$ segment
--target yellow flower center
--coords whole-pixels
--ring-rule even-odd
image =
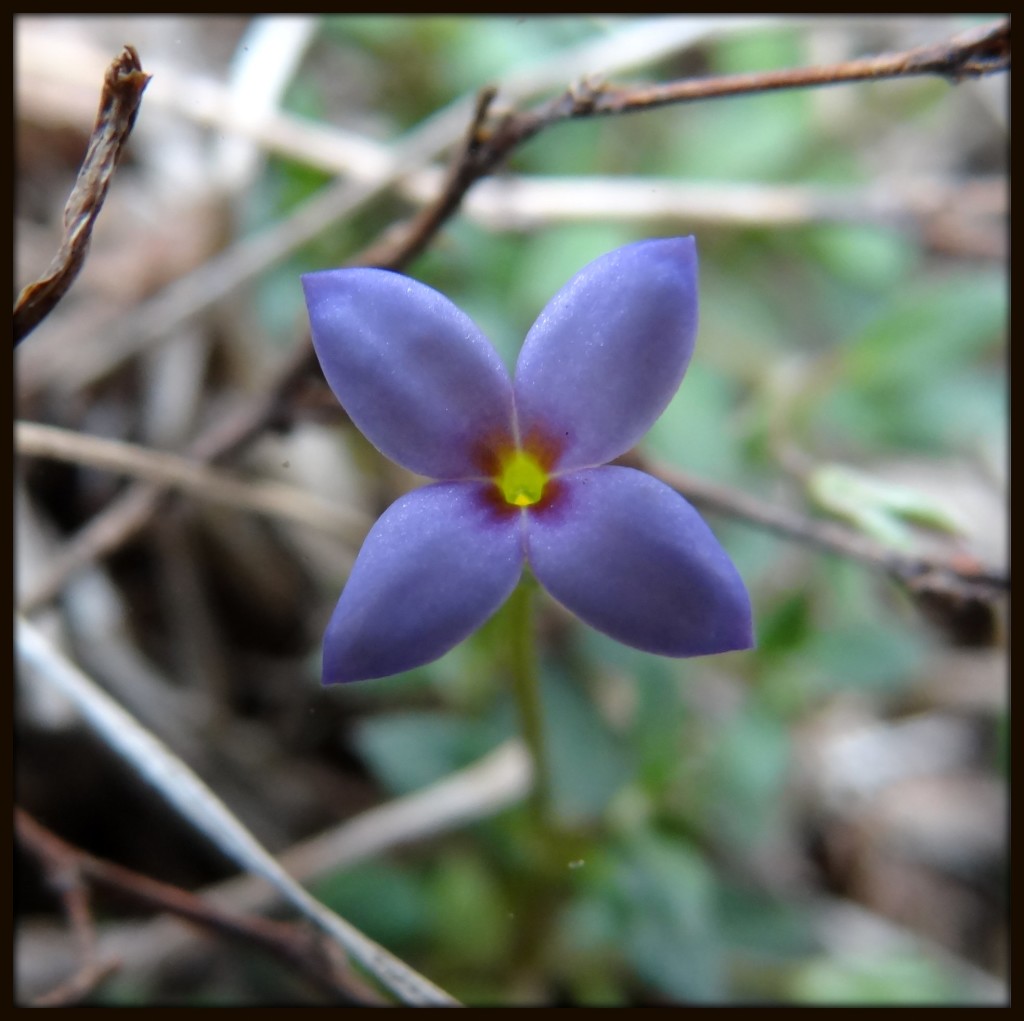
[[[495,481],[506,502],[514,506],[525,507],[538,503],[542,498],[548,479],[548,474],[534,456],[522,450],[513,450],[503,463]]]

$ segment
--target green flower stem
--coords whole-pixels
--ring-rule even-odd
[[[511,643],[511,663],[515,692],[523,734],[534,765],[533,805],[539,821],[546,825],[550,818],[551,805],[550,788],[550,775],[544,735],[544,725],[532,608],[535,585],[532,578],[524,577],[513,593],[507,605],[508,620]]]

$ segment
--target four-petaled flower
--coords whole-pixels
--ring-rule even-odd
[[[412,471],[439,480],[402,496],[386,510],[367,536],[325,634],[323,672],[324,684],[382,677],[438,658],[482,625],[512,593],[526,563],[549,594],[589,624],[621,642],[651,652],[680,658],[748,648],[753,644],[749,596],[733,564],[700,516],[683,497],[645,472],[606,463],[626,452],[645,434],[675,394],[692,354],[697,326],[697,262],[694,238],[647,240],[614,250],[586,266],[553,298],[527,334],[512,380],[493,346],[469,318],[439,292],[397,273],[365,268],[321,271],[302,277],[314,345],[327,380],[353,422],[382,453]]]

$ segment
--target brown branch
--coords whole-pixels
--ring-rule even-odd
[[[64,234],[57,254],[44,275],[22,290],[14,309],[14,345],[18,344],[49,314],[69,289],[80,271],[88,251],[93,227],[105,200],[112,177],[136,119],[142,96],[151,76],[142,71],[138,54],[132,46],[126,45],[121,54],[109,67],[105,76],[98,115],[78,177],[64,210]]]
[[[317,934],[299,925],[231,914],[191,893],[110,862],[96,858],[59,838],[22,809],[15,807],[15,825],[17,838],[42,864],[51,881],[66,902],[73,891],[80,900],[87,882],[151,910],[167,912],[201,927],[270,953],[314,982],[318,987],[347,1002],[380,1005],[388,1002],[351,972],[347,965],[329,950]],[[53,1006],[56,993],[61,992],[61,1002],[67,1002],[67,993],[77,990],[79,999],[96,985],[85,985],[82,977],[89,973],[107,974],[116,964],[97,965],[87,954],[84,966],[73,979],[42,999]],[[95,932],[89,919],[88,947],[94,946]]]
[[[489,87],[479,91],[472,118],[461,148],[451,162],[449,171],[440,195],[408,223],[398,225],[399,230],[389,230],[385,236],[360,253],[352,264],[393,269],[401,268],[422,252],[448,219],[456,213],[466,192],[482,175],[479,162],[486,117],[497,94],[497,88]]]
[[[491,88],[480,92],[468,134],[437,199],[398,231],[392,228],[349,263],[401,270],[420,253],[460,206],[463,198],[475,182],[488,175],[518,147],[550,126],[575,118],[633,112],[662,105],[775,90],[935,74],[953,81],[1010,69],[1009,21],[1003,21],[958,35],[947,42],[890,55],[820,67],[681,81],[653,87],[614,88],[583,83],[529,112],[504,114],[492,128],[484,123],[494,97]],[[54,561],[47,575],[21,603],[28,614],[55,598],[71,574],[130,540],[147,525],[167,492],[159,486],[136,484],[82,529]],[[303,335],[267,386],[244,407],[214,424],[191,446],[190,455],[212,461],[231,456],[272,424],[288,420],[287,401],[316,366],[308,335]]]
[[[89,890],[74,859],[63,852],[63,847],[46,838],[50,835],[29,817],[16,808],[16,829],[23,845],[37,854],[50,886],[59,897],[73,933],[81,962],[77,971],[53,990],[34,999],[33,1006],[63,1006],[78,1002],[98,987],[101,982],[118,968],[118,961],[99,961],[96,950],[97,945],[96,932],[89,904]]]
[[[943,43],[933,44],[902,52],[846,61],[828,66],[778,70],[680,81],[645,87],[609,87],[584,84],[554,102],[546,115],[554,120],[583,116],[617,114],[649,109],[665,105],[796,88],[816,87],[936,74],[954,83],[1010,69],[1010,26],[1007,20],[962,33]]]
[[[373,807],[285,849],[278,856],[279,864],[301,884],[309,885],[328,874],[346,870],[366,860],[375,860],[396,849],[429,841],[504,810],[524,799],[531,783],[531,763],[519,739],[511,739],[477,761],[424,788]],[[98,944],[104,956],[121,959],[122,967],[137,977],[148,975],[161,961],[183,966],[203,950],[182,926],[166,918],[153,918],[143,925],[113,925],[105,927]],[[280,893],[258,876],[241,874],[206,887],[197,893],[206,901],[233,913],[269,913],[282,905]]]
[[[355,543],[361,543],[373,520],[357,510],[319,499],[301,488],[265,480],[246,480],[224,470],[212,468],[200,460],[186,458],[151,448],[36,423],[19,421],[15,423],[15,444],[18,455],[47,458],[124,474],[160,485],[165,485],[211,503],[301,523]]]
[[[635,451],[618,461],[636,467],[656,476],[699,507],[862,564],[884,574],[905,589],[922,612],[945,632],[955,645],[980,646],[993,644],[999,639],[999,627],[992,608],[1011,590],[1009,574],[988,568],[967,554],[945,559],[909,555],[891,549],[866,536],[834,522],[813,518],[729,487],[699,479],[665,465],[647,461]]]
[[[935,75],[954,81],[1010,70],[1010,28],[1007,20],[957,35],[948,41],[889,55],[841,62],[833,65],[681,80],[652,86],[613,86],[585,80],[554,99],[527,112],[505,114],[493,128],[482,124],[475,130],[475,143],[464,148],[462,163],[449,175],[444,192],[433,207],[447,214],[436,219],[435,231],[459,206],[464,195],[476,181],[490,173],[516,149],[542,131],[564,121],[587,117],[632,113],[669,105],[774,91],[928,75]],[[435,221],[423,215],[410,225],[404,238],[388,254],[380,253],[378,264],[398,269],[423,247],[427,240],[421,236],[422,224]],[[490,101],[481,99],[477,107],[478,117]]]

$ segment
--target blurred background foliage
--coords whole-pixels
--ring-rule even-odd
[[[630,1004],[735,1002],[947,1004],[999,1000],[1006,973],[1005,841],[1006,699],[1003,643],[960,648],[882,575],[721,516],[707,515],[753,594],[757,650],[686,662],[661,659],[622,647],[571,619],[544,597],[539,620],[546,724],[562,845],[543,845],[524,806],[318,879],[315,894],[461,1000],[472,1003]],[[657,461],[779,504],[814,510],[810,481],[828,465],[859,471],[881,486],[882,496],[854,496],[854,527],[906,523],[886,500],[885,485],[910,488],[932,515],[955,521],[955,535],[899,530],[911,549],[1005,565],[1006,317],[1005,213],[972,196],[1006,186],[1007,79],[960,84],[921,79],[737,98],[559,125],[518,150],[497,182],[592,178],[609,184],[608,203],[573,217],[502,226],[458,215],[408,271],[446,294],[479,322],[510,364],[540,307],[586,261],[639,237],[696,232],[701,258],[701,326],[695,358],[679,393],[643,444]],[[295,533],[192,507],[176,532],[136,540],[109,567],[134,646],[178,694],[216,678],[201,739],[249,749],[219,768],[244,784],[269,846],[278,850],[371,804],[421,789],[475,761],[517,731],[503,627],[496,620],[435,664],[387,680],[320,690],[318,637],[344,581],[347,561]],[[473,90],[635,24],[626,17],[324,17],[282,100],[285,111],[386,142]],[[285,352],[304,321],[298,273],[343,263],[411,209],[390,191],[277,264],[223,310],[196,325],[205,354],[194,421],[260,385],[260,372]],[[972,19],[767,20],[709,35],[616,80],[656,80],[820,63],[942,40]],[[250,473],[281,477],[376,513],[415,481],[395,472],[323,400],[243,459]],[[175,845],[144,846],[127,821],[66,803],[60,785],[89,740],[22,709],[18,798],[88,848],[104,825],[103,852],[159,876]],[[178,60],[182,73],[220,78],[250,24],[243,18],[165,20],[104,18],[20,24],[82,38],[99,47],[134,41],[146,68]],[[748,186],[780,186],[844,211],[761,223],[617,215],[614,186],[618,178],[664,187],[714,183],[741,205]],[[93,1002],[272,1002],[315,995],[229,946],[211,964],[142,986],[129,973],[107,981]],[[44,377],[19,395],[19,416],[144,442],[145,372],[131,369],[67,398]],[[151,184],[145,98],[132,161],[122,169],[97,232],[95,262],[59,314],[69,320],[112,289],[101,276],[136,201],[148,209],[144,232],[173,209]],[[243,193],[227,197],[229,243],[289,215],[333,179],[323,168],[273,153]],[[109,497],[113,482],[88,470],[27,461],[20,476],[37,512],[60,533],[81,526]],[[22,242],[56,225],[75,159],[33,210],[25,180],[56,131],[24,112],[18,127]],[[197,676],[179,646],[196,621],[176,619],[167,557],[192,560],[211,668]],[[177,877],[195,888],[223,874],[222,866],[191,850]],[[56,910],[25,864],[21,918]],[[183,161],[200,160],[210,137],[182,137]],[[38,267],[22,249],[17,269],[27,280]],[[951,203],[926,203],[934,188],[945,188]],[[36,750],[70,748],[65,762]],[[110,788],[81,791],[86,805]],[[920,737],[931,722],[946,738]]]

